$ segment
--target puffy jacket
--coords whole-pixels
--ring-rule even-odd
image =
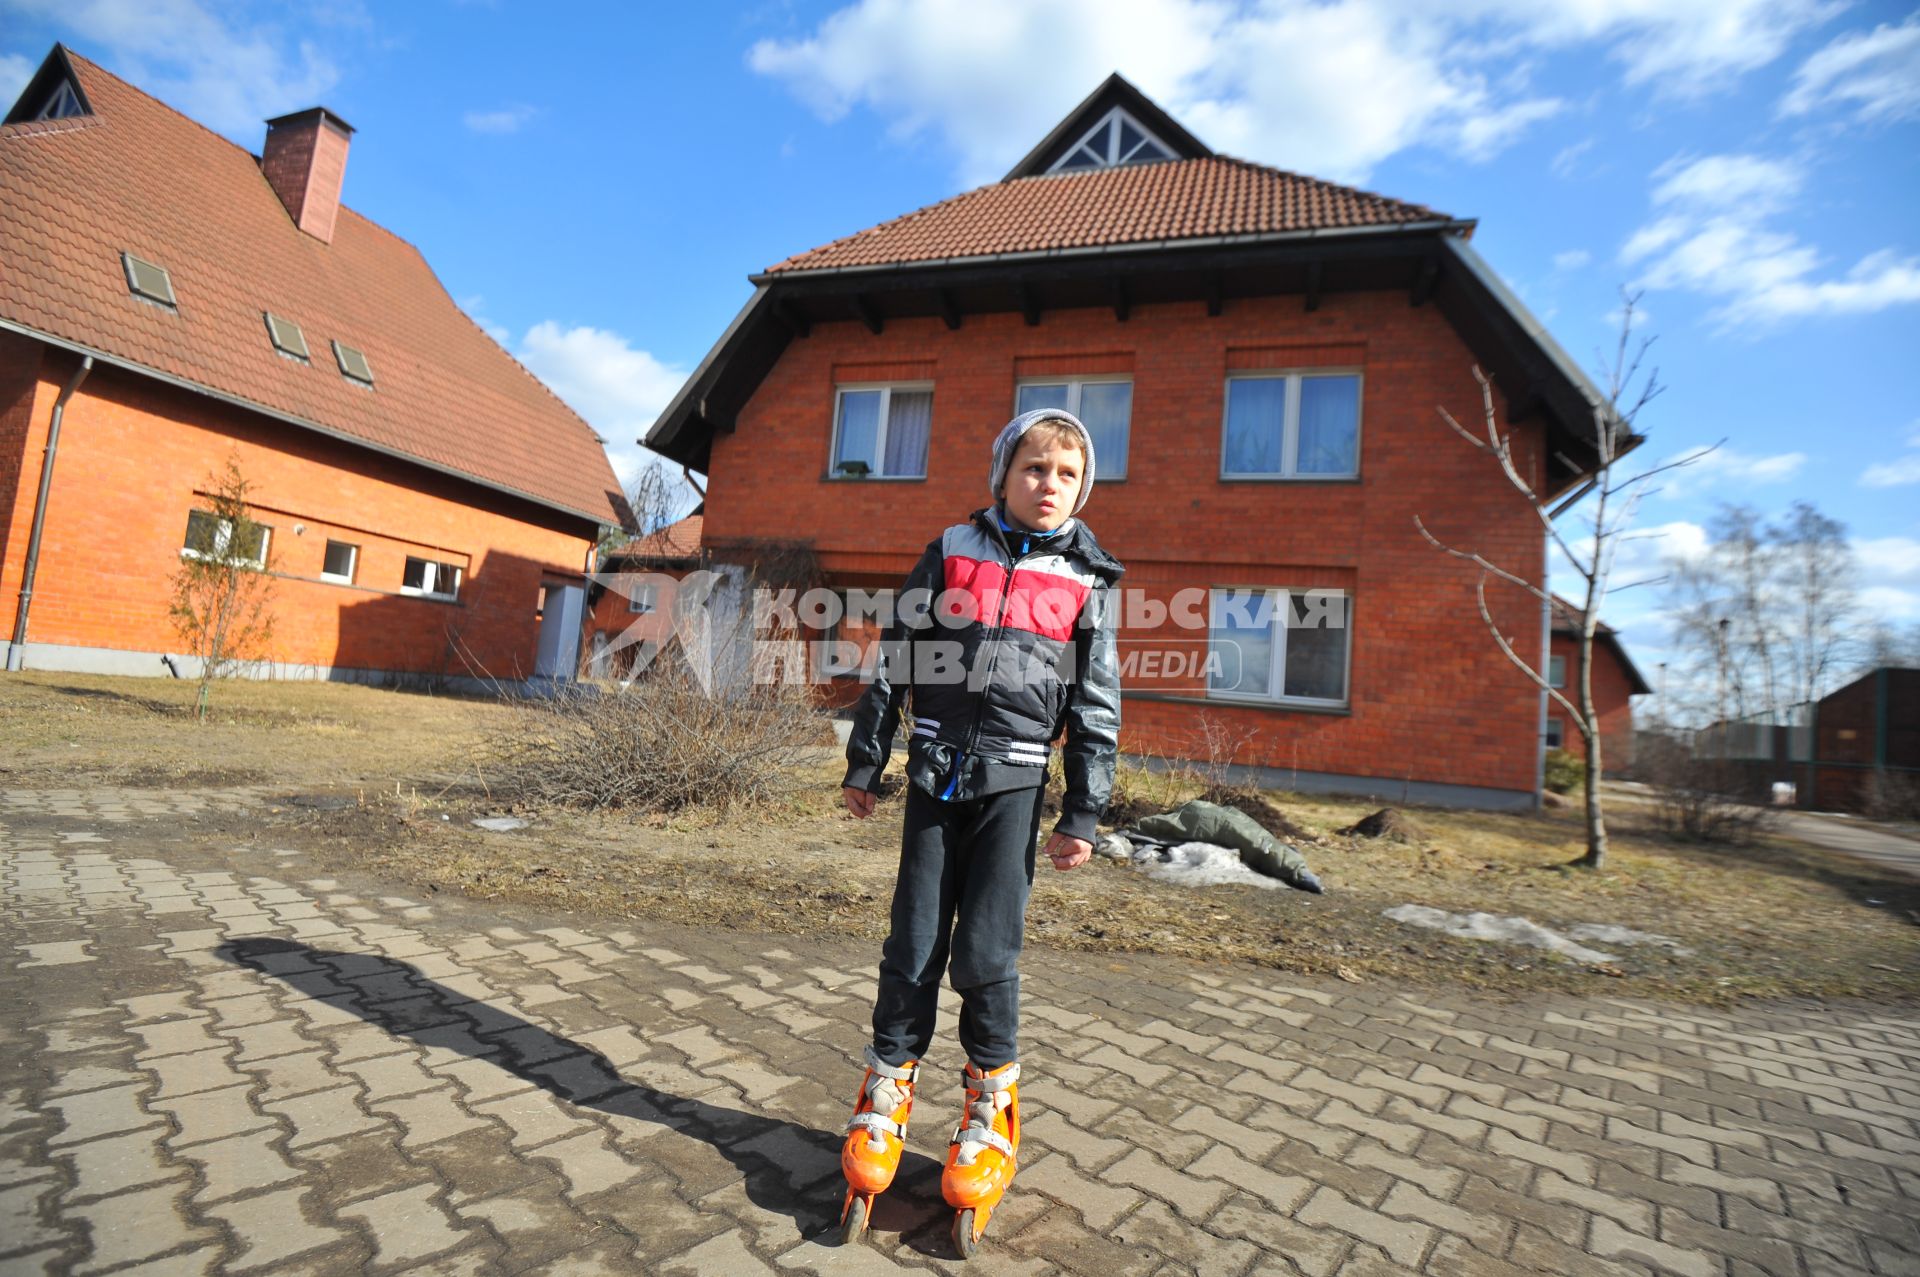
[[[845,785],[872,791],[891,754],[894,735],[910,689],[913,726],[908,758],[908,780],[935,797],[962,800],[1043,783],[1052,745],[1064,730],[1065,795],[1058,831],[1091,841],[1111,793],[1120,717],[1114,586],[1125,570],[1077,519],[1050,538],[1002,531],[995,510],[981,510],[930,544],[906,581],[872,671],[872,680],[854,711]]]

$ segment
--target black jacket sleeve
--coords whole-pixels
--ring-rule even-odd
[[[910,645],[915,629],[910,623],[908,599],[917,589],[936,597],[945,579],[940,539],[930,543],[894,600],[893,618],[884,631],[872,681],[856,705],[846,751],[849,765],[843,785],[875,793],[891,752],[902,706],[912,679]],[[896,670],[888,656],[900,656],[908,668]]]
[[[1076,634],[1076,678],[1065,713],[1066,725],[1064,748],[1065,791],[1056,831],[1091,842],[1096,837],[1096,824],[1108,805],[1114,779],[1121,714],[1115,589],[1111,584],[1102,584],[1090,594]]]

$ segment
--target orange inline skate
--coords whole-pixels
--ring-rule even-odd
[[[942,1179],[943,1197],[956,1211],[951,1233],[955,1249],[961,1258],[973,1257],[991,1215],[1015,1176],[1020,1132],[1018,1093],[1019,1064],[1014,1061],[985,1074],[969,1062],[962,1076],[966,1092],[966,1115],[951,1140]]]
[[[866,1068],[842,1152],[842,1165],[848,1188],[840,1221],[841,1243],[856,1241],[866,1232],[874,1199],[891,1185],[902,1157],[906,1128],[912,1105],[918,1062],[913,1060],[896,1069],[881,1062],[869,1044],[864,1055]]]

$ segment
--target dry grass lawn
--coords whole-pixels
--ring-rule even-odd
[[[1299,846],[1330,887],[1325,897],[1247,887],[1176,888],[1102,859],[1068,875],[1040,868],[1029,923],[1035,942],[1089,952],[1152,951],[1330,974],[1521,993],[1563,990],[1721,1002],[1752,996],[1920,998],[1920,884],[1779,836],[1742,850],[1680,845],[1651,830],[1641,809],[1615,804],[1613,858],[1601,874],[1566,869],[1583,845],[1575,812],[1518,815],[1407,808],[1426,836],[1411,844],[1335,834],[1378,806],[1361,800],[1274,793],[1264,799],[1311,836]],[[534,901],[606,917],[670,917],[678,922],[879,939],[884,933],[899,830],[898,795],[862,824],[839,808],[837,758],[824,749],[781,801],[723,816],[652,817],[525,810],[530,828],[502,835],[476,830],[470,820],[511,810],[511,779],[488,761],[487,741],[517,723],[511,705],[307,682],[218,686],[210,724],[194,725],[188,683],[33,673],[0,678],[0,788],[92,781],[133,786],[259,785],[275,796],[325,792],[352,800],[340,811],[274,803],[250,835],[307,850],[321,862],[374,868],[419,890]],[[1384,919],[1382,910],[1403,903],[1525,916],[1557,930],[1588,921],[1671,936],[1694,954],[1594,943],[1619,960],[1590,968],[1529,948],[1455,939]],[[1120,797],[1141,807],[1169,805],[1199,792],[1196,782],[1123,769]]]

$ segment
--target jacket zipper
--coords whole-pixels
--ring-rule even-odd
[[[1001,605],[989,641],[995,644],[989,651],[989,663],[974,708],[967,747],[955,760],[953,771],[943,797],[951,794],[957,784],[964,761],[976,749],[984,708],[991,685],[991,676],[997,664],[997,642],[1011,608],[1012,578],[1018,564],[1027,554],[1015,555],[1000,529],[989,526],[990,530],[1008,555],[1008,564]]]

